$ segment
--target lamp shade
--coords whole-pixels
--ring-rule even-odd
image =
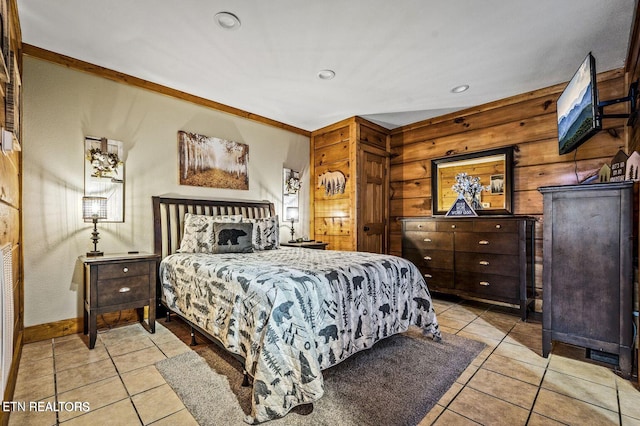
[[[299,211],[298,207],[287,207],[286,210],[286,220],[291,221],[297,222],[299,217]]]
[[[85,196],[82,200],[83,219],[107,219],[107,198],[103,197]]]

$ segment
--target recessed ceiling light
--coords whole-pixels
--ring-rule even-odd
[[[330,80],[334,78],[335,77],[335,73],[333,70],[327,69],[325,69],[318,72],[318,78],[322,79],[323,80]]]
[[[217,24],[222,28],[226,30],[234,30],[240,27],[241,23],[239,19],[235,14],[228,12],[218,12],[214,17]]]
[[[470,86],[466,84],[464,85],[457,86],[452,89],[451,90],[452,93],[461,93],[469,89]]]

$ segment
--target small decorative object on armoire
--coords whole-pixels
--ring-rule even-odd
[[[626,168],[626,180],[640,181],[640,154],[636,151],[632,152],[627,159]]]
[[[98,220],[103,220],[107,218],[107,197],[101,197],[85,196],[82,200],[83,219],[90,219],[93,223],[93,230],[91,239],[93,242],[94,249],[91,251],[85,254],[90,257],[97,256],[102,256],[103,252],[97,250],[97,245],[99,238],[99,234],[97,230],[97,224]]]
[[[543,187],[538,190],[543,194],[544,212],[543,245],[543,305],[542,348],[543,356],[548,357],[554,340],[583,347],[591,354],[600,353],[599,357],[616,360],[623,376],[630,377],[632,371],[633,337],[633,270],[634,222],[633,218],[634,188],[633,181],[593,184]]]
[[[619,150],[617,154],[613,158],[611,164],[611,171],[610,182],[620,182],[626,180],[626,165],[628,158],[627,154],[623,151]]]
[[[285,219],[291,222],[291,239],[289,243],[297,242],[294,238],[295,232],[294,226],[294,222],[297,222],[299,218],[299,211],[298,207],[287,207]]]

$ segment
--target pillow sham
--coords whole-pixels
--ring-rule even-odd
[[[240,214],[236,215],[222,215],[214,216],[213,219],[214,222],[223,223],[241,223],[243,220],[243,216]]]
[[[277,215],[266,218],[250,219],[244,219],[244,222],[253,223],[252,243],[254,250],[270,250],[279,248],[279,219]]]
[[[180,247],[177,251],[183,253],[212,253],[214,249],[215,239],[213,226],[214,222],[212,216],[192,214],[193,213],[185,213],[184,218],[184,232]]]
[[[213,253],[248,253],[253,252],[252,240],[253,228],[253,223],[229,223],[213,222],[215,245]]]

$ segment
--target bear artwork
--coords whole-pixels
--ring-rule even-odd
[[[223,229],[219,231],[218,240],[218,245],[222,246],[231,244],[232,245],[239,245],[238,238],[247,235],[245,231],[238,229]]]

